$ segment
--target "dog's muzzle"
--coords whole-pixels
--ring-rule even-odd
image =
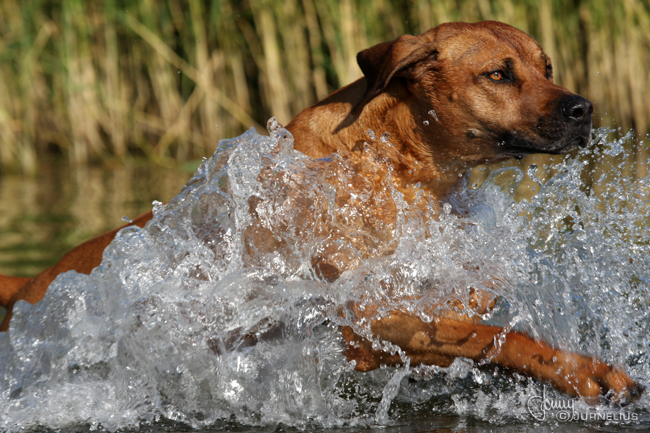
[[[592,119],[593,107],[592,103],[579,95],[571,94],[563,96],[555,102],[550,115],[543,116],[538,119],[532,130],[518,132],[514,131],[506,131],[500,134],[498,138],[503,145],[504,153],[510,156],[519,157],[533,153],[545,153],[558,154],[570,152],[578,147],[588,147],[591,143]]]

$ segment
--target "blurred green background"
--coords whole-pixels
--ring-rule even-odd
[[[252,126],[261,131],[271,115],[285,124],[302,109],[362,76],[355,59],[358,51],[406,33],[416,34],[447,21],[499,20],[520,28],[537,39],[554,61],[555,81],[595,102],[594,124],[618,127],[624,133],[633,128],[640,139],[626,140],[624,154],[587,161],[590,168],[585,184],[597,192],[606,187],[595,182],[613,167],[632,182],[647,175],[648,144],[642,140],[650,130],[650,1],[646,0],[502,0],[218,0],[1,0],[0,5],[0,274],[31,275],[57,260],[69,248],[90,237],[120,225],[122,214],[132,218],[151,208],[151,200],[169,200],[190,176],[192,164],[185,171],[183,163],[213,154],[219,139],[233,137]],[[537,163],[540,168],[553,158],[533,155],[519,164]],[[522,198],[530,194],[534,182],[526,177],[520,188]],[[474,175],[479,180],[488,174],[484,171]]]
[[[444,21],[500,20],[526,31],[539,41],[554,62],[556,81],[594,101],[597,122],[609,117],[624,129],[632,127],[643,137],[650,128],[650,3],[646,0],[550,0],[506,1],[474,0],[236,0],[207,1],[191,0],[3,0],[0,4],[0,170],[36,173],[39,161],[49,154],[60,154],[73,163],[110,162],[142,154],[162,165],[212,154],[219,138],[232,137],[252,126],[264,125],[272,114],[285,124],[299,111],[361,76],[355,57],[359,50],[406,33],[419,34]]]

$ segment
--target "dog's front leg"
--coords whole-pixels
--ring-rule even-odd
[[[623,370],[611,366],[596,358],[559,350],[519,332],[507,332],[503,328],[471,323],[450,318],[436,317],[429,323],[402,311],[394,311],[389,316],[371,321],[371,330],[374,336],[399,346],[411,360],[411,365],[425,364],[447,366],[458,356],[468,358],[478,362],[487,362],[511,369],[551,384],[557,389],[571,396],[581,396],[590,402],[596,402],[601,394],[617,402],[629,401],[639,396],[642,390]],[[348,327],[342,327],[345,344],[345,353],[348,359],[356,361],[355,368],[361,371],[369,371],[382,365],[396,365],[402,362],[400,357],[373,350],[370,342],[358,336]]]

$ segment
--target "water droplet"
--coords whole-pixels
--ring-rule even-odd
[[[471,187],[472,189],[476,189],[478,187],[478,183],[477,182],[473,182]]]
[[[447,203],[446,202],[443,206],[443,212],[447,215],[451,214],[452,208],[451,204]]]
[[[159,214],[163,211],[164,207],[163,203],[157,200],[153,200],[152,203],[152,210],[155,216]]]
[[[423,121],[424,126],[428,126],[429,125],[429,121],[428,120],[424,120],[426,121]]]
[[[122,216],[121,220],[128,223],[133,223],[133,219],[132,221],[129,217],[125,216]]]
[[[376,136],[373,130],[371,129],[370,129],[365,133],[367,134],[369,138],[374,139],[372,140],[376,139]]]
[[[388,143],[389,141],[390,136],[388,132],[385,132],[380,138],[380,140],[384,143]]]
[[[280,123],[275,117],[272,117],[268,120],[267,125],[267,130],[272,136],[274,133],[278,133],[281,128],[283,128],[283,127]]]
[[[439,120],[435,111],[435,110],[431,109],[433,110],[429,110],[428,113],[430,115],[436,120],[437,123]]]
[[[528,175],[532,180],[536,180],[537,177],[538,167],[536,164],[530,164],[527,170]]]

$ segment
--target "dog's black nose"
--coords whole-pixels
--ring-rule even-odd
[[[578,123],[586,123],[591,121],[591,115],[593,111],[593,106],[591,102],[584,98],[578,95],[566,95],[559,103],[562,114],[572,120]]]

